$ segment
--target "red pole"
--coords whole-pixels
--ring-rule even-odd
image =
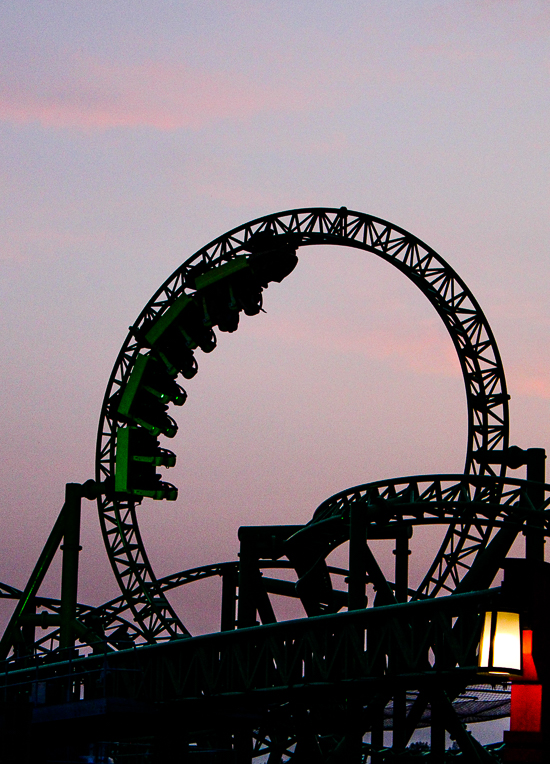
[[[543,762],[542,735],[542,685],[539,681],[532,654],[532,643],[533,631],[525,629],[522,633],[522,645],[523,671],[520,677],[512,679],[510,725],[510,732],[504,732],[504,740],[506,747],[503,760],[507,764],[513,762],[530,762],[534,763]]]

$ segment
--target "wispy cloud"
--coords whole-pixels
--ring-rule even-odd
[[[350,331],[346,327],[321,321],[308,322],[296,317],[281,319],[267,328],[258,324],[249,331],[263,337],[269,334],[270,338],[304,347],[312,347],[332,354],[336,353],[358,355],[374,360],[387,362],[393,368],[406,369],[416,374],[441,377],[456,377],[461,375],[459,363],[451,341],[431,321],[421,322],[413,330],[378,327],[371,329],[357,329]]]
[[[148,62],[134,65],[107,63],[81,56],[72,56],[62,71],[30,76],[28,71],[19,77],[7,76],[0,88],[0,120],[18,123],[36,122],[47,127],[74,127],[87,130],[103,130],[116,127],[150,127],[162,130],[185,128],[198,129],[209,123],[226,119],[244,120],[255,114],[307,109],[312,101],[291,84],[265,83],[251,75],[220,71],[204,71],[177,63]]]
[[[511,392],[522,396],[546,400],[550,400],[550,375],[547,373],[539,373],[535,371],[531,373],[528,371],[515,371],[509,375],[509,385]]]

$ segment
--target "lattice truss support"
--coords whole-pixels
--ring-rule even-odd
[[[269,598],[271,594],[302,599],[306,614],[317,615],[349,608],[352,582],[349,568],[330,567],[325,560],[337,546],[349,540],[352,532],[351,515],[357,512],[362,518],[366,543],[359,575],[364,584],[370,580],[380,592],[375,605],[419,600],[443,594],[473,591],[490,587],[515,539],[521,534],[550,534],[550,486],[541,487],[527,481],[476,475],[437,475],[399,478],[357,486],[335,495],[321,504],[310,522],[303,526],[272,526],[247,529],[239,562],[227,562],[202,566],[169,575],[155,582],[155,591],[165,597],[172,590],[213,577],[222,578],[221,626],[224,631],[254,624],[258,614],[262,623],[271,623],[276,619]],[[461,545],[457,545],[428,570],[419,586],[411,588],[405,580],[405,589],[400,592],[398,580],[386,580],[381,571],[382,561],[369,551],[368,539],[399,539],[412,537],[415,528],[430,526],[448,528],[457,525],[468,528]],[[81,603],[77,605],[77,635],[82,644],[93,650],[118,650],[148,642],[148,632],[134,619],[131,604],[122,595],[96,608]],[[33,593],[36,625],[48,626],[60,614],[61,602]],[[46,654],[59,649],[60,630],[52,625],[29,646],[26,653]],[[12,587],[2,584],[1,597],[19,599],[23,593]],[[295,571],[295,579],[272,577],[280,569]],[[301,584],[301,571],[313,586],[305,589]],[[248,570],[247,554],[250,547],[252,554],[252,567]],[[317,575],[311,576],[312,566],[317,566]],[[249,535],[253,545],[244,544]],[[248,607],[248,616],[241,610]],[[408,546],[402,551],[407,557]]]
[[[312,761],[329,762],[337,751],[353,762],[356,752],[383,749],[383,729],[392,729],[394,753],[405,748],[416,728],[434,723],[452,733],[464,752],[483,762],[484,750],[466,731],[462,720],[468,717],[467,703],[491,689],[480,684],[476,652],[485,611],[499,605],[500,589],[306,619],[178,641],[134,650],[124,650],[61,663],[42,663],[1,674],[0,689],[6,702],[18,698],[23,687],[30,687],[45,708],[58,698],[77,699],[81,704],[106,703],[112,698],[151,712],[138,717],[142,735],[154,732],[159,718],[152,709],[163,708],[162,717],[180,719],[171,731],[183,741],[209,740],[214,747],[230,737],[249,740],[248,761],[269,753],[272,762],[299,761],[306,753],[317,756]],[[498,705],[497,693],[488,694],[486,705]]]
[[[193,274],[199,272],[207,276],[247,256],[261,237],[269,236],[272,248],[279,246],[282,252],[306,246],[326,244],[351,247],[375,254],[393,265],[411,280],[428,298],[445,324],[457,351],[465,383],[468,413],[468,436],[465,473],[493,473],[491,453],[504,452],[508,445],[508,394],[498,349],[488,322],[473,295],[461,278],[438,254],[410,233],[386,221],[346,209],[308,208],[269,215],[241,226],[221,236],[186,260],[159,289],[138,317],[120,352],[108,385],[101,417],[97,453],[97,480],[108,486],[114,475],[118,422],[111,402],[124,392],[137,359],[148,348],[144,338],[149,328],[158,324],[183,295],[194,296]],[[99,501],[100,516],[107,550],[117,579],[139,628],[148,642],[187,635],[187,631],[158,586],[140,534],[135,501],[115,497],[107,492]],[[460,572],[449,568],[469,543],[470,529],[467,524],[452,525],[436,558],[428,587],[439,588],[439,571],[445,570],[447,580],[459,580]],[[501,474],[507,466],[501,463]]]

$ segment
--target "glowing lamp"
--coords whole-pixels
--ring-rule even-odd
[[[519,613],[498,611],[485,612],[484,621],[479,651],[479,668],[482,673],[497,674],[518,675],[522,674],[522,643]]]

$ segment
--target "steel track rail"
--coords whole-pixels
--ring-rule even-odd
[[[247,242],[258,233],[269,231],[282,237],[291,237],[294,246],[332,245],[353,247],[376,255],[393,265],[413,282],[429,300],[446,326],[459,358],[466,390],[468,426],[465,473],[494,472],[485,457],[493,451],[505,450],[508,445],[508,395],[500,356],[492,331],[477,301],[465,283],[443,258],[412,234],[384,220],[344,208],[306,208],[272,214],[247,223],[219,237],[186,260],[158,290],[137,319],[121,349],[109,381],[100,418],[96,462],[96,480],[108,485],[114,474],[116,422],[109,410],[109,401],[125,387],[141,346],[141,329],[166,312],[182,294],[193,294],[186,284],[186,277],[192,267],[202,264],[208,269],[224,264],[247,251]],[[110,561],[121,589],[148,642],[184,636],[189,633],[159,588],[140,533],[135,502],[118,499],[108,493],[98,499],[101,527]],[[458,580],[457,560],[474,538],[480,549],[487,540],[468,524],[458,523],[451,526],[426,578],[425,592],[430,595],[440,590],[448,580]],[[475,457],[481,456],[481,466],[476,466]]]

